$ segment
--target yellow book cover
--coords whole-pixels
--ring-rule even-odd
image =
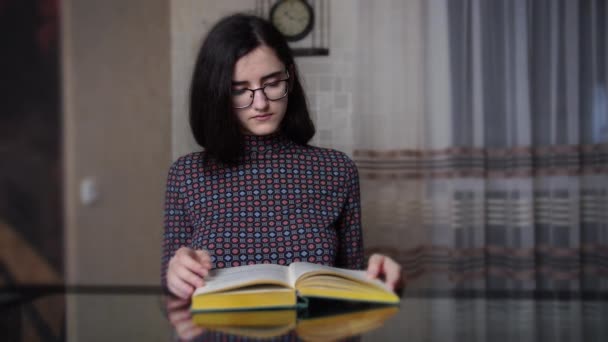
[[[306,306],[308,298],[315,298],[384,304],[399,304],[399,297],[389,289],[379,279],[369,279],[364,271],[350,270],[303,262],[297,262],[287,266],[268,264],[262,264],[213,270],[207,278],[204,286],[196,289],[192,297],[191,310],[196,312],[261,310],[294,308],[300,306]]]
[[[221,332],[232,335],[244,336],[254,338],[269,338],[283,335],[288,333],[296,327],[297,319],[297,311],[292,308],[287,310],[246,311],[228,311],[200,312],[193,314],[192,319],[193,323],[206,329]]]

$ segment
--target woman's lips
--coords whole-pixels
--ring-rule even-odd
[[[269,120],[272,116],[272,113],[266,113],[268,114],[263,114],[254,116],[252,119],[259,121],[265,121]]]

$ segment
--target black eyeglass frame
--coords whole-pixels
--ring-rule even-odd
[[[254,89],[247,88],[241,89],[239,90],[247,90],[251,92],[251,101],[248,105],[244,106],[236,107],[238,106],[233,106],[234,109],[242,109],[250,107],[253,104],[255,96],[255,92],[259,90],[262,90],[262,92],[265,97],[268,101],[277,101],[282,99],[288,95],[289,94],[290,86],[289,82],[290,78],[289,70],[285,70],[287,77],[288,78],[282,79],[265,84],[261,87]],[[274,99],[270,99],[267,95],[264,89],[268,86],[273,85],[280,82],[285,82],[283,81],[288,81],[286,89],[285,94],[278,98]]]

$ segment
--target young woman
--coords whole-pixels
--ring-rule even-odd
[[[243,15],[233,15],[222,20],[213,27],[200,49],[193,74],[190,97],[190,123],[195,139],[206,150],[181,157],[170,167],[167,184],[162,269],[162,283],[179,298],[189,298],[196,287],[202,286],[210,269],[262,263],[288,264],[303,261],[353,269],[364,269],[364,260],[360,219],[359,179],[355,165],[344,153],[307,145],[315,131],[291,51],[281,34],[268,22],[258,17]],[[384,255],[372,255],[367,267],[370,277],[382,277],[390,287],[399,286],[402,271],[397,263]]]

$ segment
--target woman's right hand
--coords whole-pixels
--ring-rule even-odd
[[[211,259],[209,253],[204,250],[196,250],[186,247],[180,247],[169,261],[167,273],[167,285],[169,290],[178,297],[184,299],[189,299],[196,288],[204,285],[204,277],[207,276],[211,267]]]

